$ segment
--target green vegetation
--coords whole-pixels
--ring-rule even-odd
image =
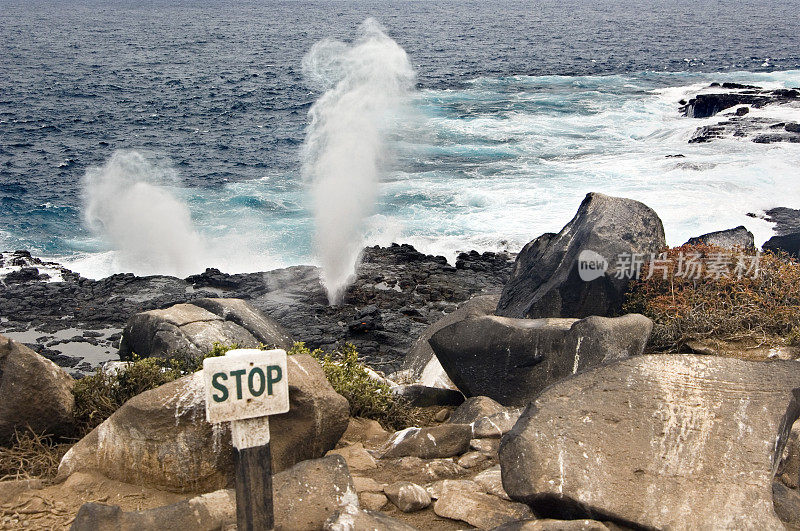
[[[680,254],[698,253],[704,258],[720,257],[735,265],[741,256],[740,252],[702,245],[673,248],[668,251],[669,265],[665,280],[661,269],[648,279],[648,266],[644,266],[640,280],[634,284],[624,308],[626,312],[642,313],[654,320],[654,328],[649,345],[656,350],[677,351],[687,340],[711,338],[727,341],[739,341],[754,345],[776,346],[797,343],[800,333],[800,263],[784,254],[763,253],[758,260],[758,273],[754,278],[752,273],[737,279],[733,266],[729,275],[717,278],[706,275],[699,279],[675,275]]]
[[[135,355],[123,370],[108,373],[98,369],[93,375],[77,380],[73,388],[75,399],[75,418],[79,437],[83,436],[106,419],[129,399],[143,392],[160,386],[201,369],[204,358],[222,356],[229,350],[239,348],[237,344],[227,345],[215,343],[211,351],[201,359],[186,355],[166,359],[160,358],[141,358]]]
[[[217,343],[207,355],[200,359],[187,356],[177,356],[169,359],[133,357],[123,370],[105,372],[99,369],[93,374],[76,381],[73,390],[75,401],[76,438],[81,438],[105,420],[128,400],[141,393],[160,386],[201,369],[203,358],[221,356],[238,345],[224,345]],[[326,376],[335,390],[349,400],[351,415],[374,419],[390,429],[407,427],[419,420],[419,410],[411,407],[403,400],[393,395],[389,386],[370,377],[364,365],[358,361],[358,355],[354,346],[349,344],[328,354],[318,349],[311,352],[303,343],[296,343],[290,351],[290,355],[309,354],[321,363]],[[42,435],[27,430],[17,432],[14,440],[5,446],[0,446],[0,479],[52,478],[56,474],[59,462],[71,445],[71,441],[57,440],[49,435]],[[270,348],[261,344],[262,349]]]
[[[345,397],[350,405],[350,414],[354,417],[362,417],[376,420],[386,428],[397,429],[413,425],[416,419],[415,410],[403,399],[394,395],[388,385],[370,377],[364,365],[358,361],[358,354],[353,344],[346,344],[332,353],[326,353],[319,349],[311,351],[301,342],[297,342],[289,352],[290,355],[309,354],[320,362],[327,378],[336,392]]]

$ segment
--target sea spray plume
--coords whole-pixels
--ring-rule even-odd
[[[373,212],[382,162],[386,153],[386,135],[393,119],[400,115],[415,83],[415,74],[406,53],[397,43],[387,36],[379,23],[373,19],[367,19],[359,27],[357,39],[351,44],[326,39],[315,44],[303,60],[303,71],[308,84],[315,89],[325,91],[309,111],[310,120],[303,149],[303,177],[311,183],[316,226],[315,247],[322,266],[322,281],[331,304],[338,304],[354,275],[363,242],[366,218]]]
[[[117,268],[139,274],[170,274],[182,276],[195,272],[203,257],[203,245],[200,237],[193,227],[188,207],[171,194],[165,186],[171,178],[171,171],[149,161],[137,151],[116,151],[103,166],[88,169],[83,180],[83,190],[85,206],[84,216],[87,224],[94,232],[102,236],[117,252]]]

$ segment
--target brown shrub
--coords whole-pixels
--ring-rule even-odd
[[[624,307],[624,311],[641,313],[654,320],[654,328],[650,343],[651,347],[658,350],[676,351],[686,340],[712,337],[725,340],[752,340],[761,344],[785,344],[797,336],[800,329],[800,263],[786,255],[743,253],[705,245],[685,246],[666,250],[667,261],[658,264],[650,275],[651,262],[644,265],[640,279],[633,284]],[[727,261],[730,265],[727,276],[720,276],[704,271],[701,278],[677,275],[680,265],[686,266],[686,261],[680,263],[681,254],[684,258],[693,255],[704,264]],[[757,258],[758,274],[754,276],[750,273],[738,278],[736,267],[741,267],[741,272]]]

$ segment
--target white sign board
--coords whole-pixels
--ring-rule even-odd
[[[265,351],[254,349],[237,349],[230,351],[221,357],[206,358],[203,363],[206,397],[206,419],[211,423],[255,418],[284,413],[289,411],[289,399],[287,365],[287,353],[280,349]]]

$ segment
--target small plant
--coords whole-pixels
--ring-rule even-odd
[[[732,341],[747,341],[759,344],[776,345],[797,340],[800,317],[800,263],[784,254],[763,253],[758,258],[758,275],[710,277],[693,278],[675,275],[679,254],[698,253],[702,256],[725,255],[735,262],[741,253],[705,245],[672,248],[666,252],[669,264],[665,280],[662,270],[649,277],[648,264],[642,270],[641,279],[634,283],[624,307],[624,311],[642,313],[655,321],[650,346],[657,350],[676,351],[688,339],[714,338]]]
[[[135,354],[123,369],[113,372],[106,372],[99,368],[94,374],[76,381],[73,390],[75,401],[74,415],[79,436],[83,436],[110,416],[130,398],[202,369],[203,358],[221,356],[228,351],[239,347],[235,344],[229,345],[214,343],[212,349],[203,357],[195,357],[187,355],[177,355],[171,358],[141,358]]]
[[[309,354],[320,362],[327,378],[336,392],[345,397],[349,402],[351,416],[375,419],[387,428],[396,429],[406,427],[414,423],[414,409],[403,399],[394,395],[388,385],[371,377],[362,363],[358,361],[358,354],[353,344],[346,344],[332,353],[325,353],[321,349],[309,350],[303,342],[298,342],[289,350],[289,355]]]

